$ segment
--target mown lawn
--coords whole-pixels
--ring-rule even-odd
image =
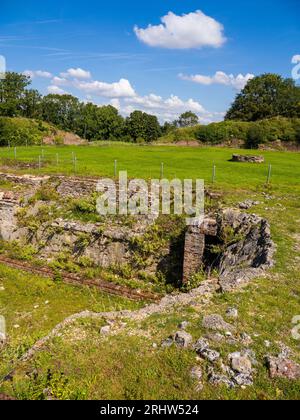
[[[70,147],[39,147],[17,148],[15,160],[37,164],[41,156],[41,168],[23,169],[18,171],[26,173],[63,174],[74,174],[76,169],[76,175],[103,176],[114,177],[115,159],[117,163],[117,170],[127,170],[129,178],[159,178],[161,174],[161,164],[164,163],[164,176],[171,179],[177,177],[181,179],[204,179],[206,183],[211,183],[212,178],[213,166],[216,165],[216,186],[225,187],[253,188],[266,183],[269,165],[272,164],[272,181],[274,188],[287,188],[299,184],[300,176],[300,154],[289,152],[265,152],[227,149],[223,148],[202,148],[163,146],[140,146],[110,143],[98,146]],[[267,163],[260,165],[234,163],[230,162],[233,153],[252,154],[263,154]],[[4,159],[10,159],[11,170],[15,171],[18,166],[14,164],[15,153],[14,148],[0,148],[0,171]],[[73,162],[76,155],[77,162],[75,166]]]

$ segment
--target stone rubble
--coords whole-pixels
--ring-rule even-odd
[[[261,204],[259,201],[247,200],[246,201],[239,203],[239,208],[242,210],[248,210],[255,206],[257,206]]]
[[[187,348],[191,345],[193,341],[193,337],[188,333],[184,331],[177,331],[179,332],[175,333],[174,340],[175,344],[183,348]]]
[[[300,380],[300,365],[289,359],[282,356],[280,357],[276,357],[268,356],[266,359],[267,365],[271,379],[280,378],[286,378],[290,380]]]
[[[224,320],[221,316],[217,314],[212,314],[214,315],[209,315],[204,317],[202,322],[202,326],[206,329],[216,331],[226,332],[224,333],[230,332],[230,333],[234,331],[234,327],[226,322]]]
[[[228,308],[226,312],[226,315],[228,318],[237,319],[239,314],[238,315],[238,310],[235,308]]]

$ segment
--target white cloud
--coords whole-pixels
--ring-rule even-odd
[[[74,69],[75,68],[71,68],[67,70],[67,72],[62,73],[59,75],[63,78],[73,78],[81,80],[90,79],[91,79],[91,73],[88,71],[84,70],[80,68]]]
[[[32,79],[37,78],[35,77],[44,78],[49,78],[49,79],[53,77],[53,76],[50,72],[38,70],[38,71],[27,70],[23,72],[24,75],[30,77]]]
[[[298,64],[300,61],[300,55],[294,55],[292,59],[292,64]]]
[[[213,47],[217,48],[222,46],[226,41],[223,32],[224,28],[222,24],[198,10],[198,11],[180,16],[170,12],[165,16],[161,18],[162,24],[154,26],[150,25],[145,29],[135,26],[134,30],[139,40],[148,45],[154,47],[160,47],[172,49],[185,49],[206,47]]]
[[[124,115],[128,115],[135,110],[140,110],[157,116],[162,122],[167,121],[172,121],[178,118],[179,115],[187,111],[191,111],[197,114],[201,123],[206,123],[223,119],[223,114],[211,113],[206,110],[201,104],[193,99],[185,100],[182,99],[177,96],[173,95],[165,99],[160,96],[153,94],[145,96],[137,96],[125,99],[124,102],[119,109]]]
[[[95,102],[95,97],[106,98],[108,99],[101,101],[101,105],[110,104],[117,108],[122,115],[127,116],[135,110],[140,110],[157,116],[161,122],[168,121],[174,121],[182,112],[191,111],[197,114],[202,123],[206,123],[222,120],[224,115],[220,113],[211,113],[206,110],[201,103],[193,99],[184,100],[175,95],[165,98],[153,93],[145,96],[141,96],[136,93],[129,80],[122,78],[116,82],[110,83],[94,80],[79,80],[78,77],[72,76],[69,71],[52,78],[50,87],[48,85],[48,92],[52,94],[68,94],[61,87],[67,87],[83,93],[85,98],[85,102]]]
[[[51,85],[50,87],[49,85],[47,89],[49,94],[52,94],[63,95],[68,93],[66,92],[62,89],[57,86]]]
[[[121,78],[118,82],[108,83],[102,81],[92,80],[83,80],[84,74],[82,73],[80,80],[80,72],[71,72],[69,68],[68,72],[60,73],[60,77],[54,77],[51,82],[53,86],[59,87],[66,86],[71,87],[80,91],[84,92],[87,97],[87,95],[91,96],[94,95],[109,98],[121,98],[132,97],[136,95],[135,90],[127,79]],[[79,69],[85,73],[90,75],[92,73]]]
[[[214,76],[206,76],[198,74],[196,75],[190,75],[179,74],[179,76],[182,80],[186,80],[191,81],[198,84],[207,85],[218,84],[223,85],[230,86],[238,90],[243,89],[249,81],[255,77],[254,75],[249,73],[245,75],[240,74],[236,76],[232,74],[227,74],[219,70]]]
[[[119,98],[132,97],[136,95],[134,90],[130,83],[127,79],[120,79],[120,81],[112,83],[107,83],[99,81],[83,82],[74,81],[73,86],[82,91],[86,93],[104,97],[113,98]]]
[[[58,86],[66,86],[70,84],[70,81],[65,78],[58,77],[54,77],[51,82],[53,85]]]
[[[115,98],[110,101],[110,105],[114,106],[119,112],[121,109],[121,105],[120,100],[121,99]]]

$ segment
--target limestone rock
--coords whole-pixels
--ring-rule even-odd
[[[233,376],[233,380],[237,385],[241,387],[245,387],[252,386],[253,384],[253,378],[251,374],[248,374],[240,373],[238,374]]]
[[[239,208],[242,210],[247,210],[253,207],[254,206],[260,205],[260,202],[258,201],[249,200],[245,200],[245,201],[239,204]]]
[[[210,384],[214,386],[219,386],[224,385],[228,387],[229,388],[234,388],[235,385],[233,381],[229,379],[226,375],[217,374],[213,371],[209,374],[208,379]]]
[[[206,360],[212,363],[213,363],[220,359],[220,353],[217,352],[217,351],[210,349],[204,349],[203,351],[199,352],[199,355]]]
[[[200,338],[196,343],[194,347],[194,348],[198,354],[209,348],[209,342],[206,340],[202,338]]]
[[[109,335],[111,331],[111,327],[109,326],[105,326],[100,329],[100,334],[104,336],[105,336]]]
[[[292,380],[299,380],[300,378],[300,365],[287,358],[279,357],[268,357],[267,360],[267,365],[269,370],[270,376],[272,379],[277,378],[286,378]]]
[[[168,338],[164,340],[163,340],[161,345],[163,348],[167,348],[172,346],[174,344],[174,340],[173,337],[170,337]]]
[[[235,235],[237,240],[224,251],[221,257],[218,269],[220,273],[219,281],[222,291],[229,292],[248,283],[250,280],[263,274],[265,270],[270,269],[274,264],[274,255],[276,248],[271,238],[270,224],[265,220],[255,215],[251,215],[232,209],[226,209],[219,216],[219,224],[221,230],[231,230]]]
[[[183,348],[187,348],[192,344],[193,338],[191,335],[183,331],[178,331],[175,335],[174,341],[178,346]]]
[[[232,158],[232,162],[251,163],[258,163],[260,164],[265,162],[265,160],[263,156],[246,155],[242,155],[234,154]]]
[[[234,327],[230,324],[226,323],[223,318],[220,315],[216,314],[212,314],[214,315],[205,316],[201,325],[205,328],[209,330],[226,332],[230,332],[234,331]]]
[[[191,324],[187,321],[183,321],[179,324],[178,328],[182,330],[184,330]]]
[[[203,376],[202,370],[201,367],[197,366],[196,366],[191,369],[191,375],[192,379],[194,379],[198,381],[201,381]]]
[[[236,319],[238,318],[238,310],[235,308],[228,308],[226,312],[226,316],[229,318]]]
[[[252,365],[251,361],[248,356],[244,355],[241,355],[241,353],[233,353],[233,354],[229,356],[229,357],[231,361],[231,366],[233,370],[234,371],[241,374],[250,374],[252,371]]]

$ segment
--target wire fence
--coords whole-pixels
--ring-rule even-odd
[[[108,176],[117,178],[119,171],[128,171],[128,167],[117,159],[111,159],[111,163],[107,158],[102,163],[98,162],[94,165],[89,158],[78,155],[74,150],[70,151],[67,155],[58,151],[53,152],[50,148],[40,147],[30,147],[26,148],[10,147],[0,147],[0,163],[3,169],[32,172],[36,174],[52,174],[90,176]],[[173,171],[172,167],[164,162],[160,162],[156,170],[147,170],[145,167],[143,178],[148,179],[157,178],[162,179],[164,178],[173,179],[177,178],[175,168]],[[214,185],[222,181],[222,175],[224,172],[224,168],[220,169],[215,161],[211,163],[211,175],[206,181]],[[262,183],[271,184],[274,172],[272,164],[264,165],[265,170],[260,177]],[[238,166],[240,174],[242,166]],[[94,170],[96,166],[98,170]],[[233,170],[233,165],[231,171]]]

